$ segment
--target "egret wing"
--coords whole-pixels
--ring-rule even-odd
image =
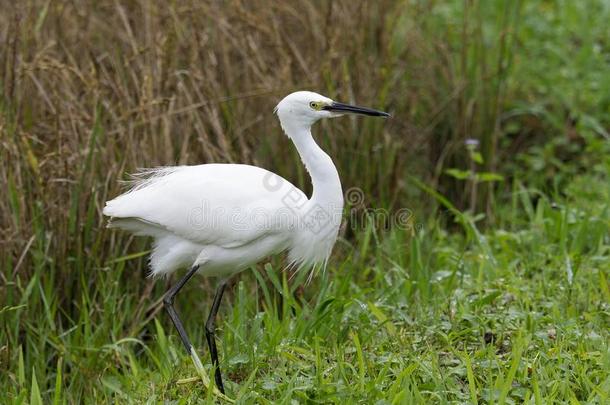
[[[136,182],[131,190],[108,202],[103,214],[130,222],[139,221],[148,226],[159,227],[193,242],[204,244],[212,244],[229,248],[243,245],[269,234],[286,230],[295,225],[297,207],[305,203],[307,198],[301,191],[286,180],[264,169],[247,165],[225,164],[208,164],[195,166],[180,166],[150,171],[145,179]]]

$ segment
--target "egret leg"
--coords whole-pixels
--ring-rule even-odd
[[[173,305],[175,297],[182,288],[193,276],[199,268],[199,266],[193,266],[185,276],[169,289],[163,300],[164,304],[173,323],[179,334],[183,344],[186,350],[190,356],[206,388],[210,386],[210,380],[198,356],[187,335],[181,320]],[[234,400],[224,395],[224,390],[220,379],[220,385],[213,388],[214,394],[230,403],[234,403]],[[216,308],[215,316],[221,299],[217,300],[215,295],[214,303],[212,309]],[[220,372],[217,367],[216,376],[216,381],[219,381]],[[215,364],[218,365],[217,353]],[[207,333],[207,324],[206,326],[206,335]]]
[[[163,300],[164,305],[173,323],[179,334],[185,348],[189,355],[194,352],[193,347],[188,337],[181,320],[173,305],[175,297],[177,294],[183,287],[193,276],[198,270],[199,266],[193,266],[184,277],[168,290]]]
[[[215,328],[216,330],[215,320],[227,282],[227,279],[222,279],[219,284],[216,291],[213,302],[205,327],[207,340],[213,364],[215,367],[215,379],[216,385],[223,394],[224,392],[221,371],[220,369],[217,350],[215,336]]]
[[[204,385],[208,387],[210,383],[209,378],[197,354],[188,337],[181,320],[173,305],[175,297],[182,288],[192,277],[198,270],[199,266],[193,266],[188,272],[188,273],[173,286],[169,289],[163,300],[166,309],[172,321],[180,336],[182,342],[187,352],[190,356],[198,373],[203,381]]]

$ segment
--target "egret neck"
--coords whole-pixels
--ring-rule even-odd
[[[309,202],[312,206],[318,204],[330,213],[341,212],[343,208],[343,199],[341,183],[337,170],[330,156],[322,150],[315,141],[311,132],[311,123],[306,121],[299,121],[287,123],[282,120],[281,125],[287,135],[293,142],[311,178],[313,189],[313,193]]]

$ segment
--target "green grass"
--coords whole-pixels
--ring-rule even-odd
[[[221,363],[229,395],[242,403],[438,403],[608,403],[610,386],[609,316],[610,312],[608,231],[610,222],[608,177],[585,176],[576,178],[564,198],[552,200],[541,194],[533,206],[534,193],[516,184],[514,206],[501,217],[504,225],[480,233],[472,221],[463,219],[465,231],[448,233],[435,216],[415,217],[423,224],[414,232],[398,229],[382,235],[339,242],[339,258],[332,262],[328,272],[303,289],[281,272],[279,262],[241,273],[228,293],[220,313]],[[133,256],[108,261],[107,265],[79,275],[76,298],[73,312],[60,317],[62,292],[48,288],[53,274],[39,270],[27,284],[12,286],[20,301],[2,309],[3,334],[2,362],[7,371],[1,375],[9,403],[98,403],[215,402],[199,384],[177,385],[179,379],[195,375],[193,367],[158,300],[168,283],[161,281],[154,286],[145,278],[142,258]],[[207,359],[203,325],[212,298],[206,280],[196,278],[176,302],[200,354]],[[142,271],[135,273],[124,265],[141,261]]]
[[[281,133],[271,111],[278,100],[290,91],[309,88],[347,102],[356,102],[392,111],[392,121],[338,119],[315,128],[317,138],[336,162],[345,188],[361,187],[367,208],[411,209],[410,228],[383,229],[359,207],[345,224],[326,273],[304,287],[281,271],[284,262],[277,257],[237,276],[224,299],[218,323],[221,364],[229,395],[242,403],[353,403],[376,404],[429,403],[610,403],[610,96],[610,7],[607,1],[535,0],[411,0],[287,2],[205,2],[190,0],[167,3],[98,1],[83,5],[67,1],[28,0],[0,13],[0,403],[214,403],[199,383],[178,386],[177,381],[195,374],[160,300],[175,278],[154,282],[146,277],[149,242],[106,229],[100,207],[119,192],[118,181],[137,167],[219,161],[253,163],[272,169],[307,190],[310,186],[292,146]],[[195,278],[175,303],[201,356],[210,367],[203,328],[212,299],[215,281]],[[479,156],[463,146],[466,137],[480,140]]]

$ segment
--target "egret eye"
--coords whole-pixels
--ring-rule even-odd
[[[322,104],[319,102],[310,102],[309,105],[311,108],[318,111],[319,110],[321,110]]]

